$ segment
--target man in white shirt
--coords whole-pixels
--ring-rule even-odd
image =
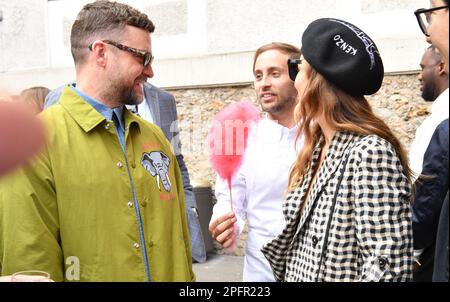
[[[288,59],[300,59],[300,51],[297,47],[282,43],[270,43],[259,48],[255,53],[253,70],[255,91],[260,102],[262,110],[267,113],[267,118],[260,121],[250,134],[243,163],[232,182],[233,207],[236,213],[230,213],[230,201],[228,183],[218,177],[216,182],[215,191],[217,202],[214,208],[209,229],[213,238],[225,248],[231,247],[244,228],[246,218],[248,225],[248,234],[246,246],[243,277],[243,281],[259,282],[274,281],[273,273],[267,261],[260,250],[264,243],[274,238],[284,228],[285,223],[282,211],[282,204],[287,188],[290,167],[294,162],[302,139],[296,143],[297,127],[294,116],[294,109],[297,103],[297,93],[289,74]],[[238,227],[238,235],[234,231],[235,222]]]
[[[447,69],[440,55],[434,46],[430,46],[425,52],[420,65],[422,70],[418,77],[421,84],[422,96],[425,101],[430,102],[434,102],[431,109],[431,115],[427,117],[417,130],[415,138],[411,146],[409,155],[410,165],[414,173],[416,178],[421,174],[422,170],[423,157],[432,136],[436,128],[441,122],[449,117],[449,98],[448,81],[449,81]]]

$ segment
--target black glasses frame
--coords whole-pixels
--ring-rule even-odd
[[[129,52],[138,57],[140,57],[144,59],[143,66],[146,67],[149,65],[151,65],[154,59],[154,57],[151,52],[146,51],[127,46],[110,40],[101,40],[102,42],[113,46],[121,50]],[[92,52],[92,44],[94,43],[91,43],[88,47]]]
[[[419,26],[421,30],[425,36],[429,37],[429,35],[427,29],[428,26],[426,25],[421,16],[423,14],[429,25],[430,22],[431,24],[431,12],[443,9],[447,9],[450,7],[448,5],[426,9],[422,8],[421,9],[417,9],[414,13],[417,19]]]
[[[288,59],[287,63],[288,65],[288,70],[290,79],[295,82],[296,77],[299,71],[298,65],[301,64],[302,60],[300,59]]]

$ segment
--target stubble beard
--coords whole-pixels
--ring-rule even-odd
[[[143,96],[139,95],[133,90],[133,85],[132,87],[128,87],[124,85],[117,84],[111,83],[111,84],[108,88],[105,97],[105,99],[110,100],[123,105],[132,105],[132,106],[140,104],[143,100]]]
[[[291,106],[295,101],[296,97],[292,96],[293,97],[288,97],[280,100],[278,103],[273,106],[266,107],[261,103],[261,107],[262,111],[268,113],[272,115],[276,115],[283,112],[286,108]]]
[[[122,90],[121,97],[120,99],[122,100],[124,105],[138,105],[143,101],[143,97],[140,95],[139,95],[131,88],[124,87]]]

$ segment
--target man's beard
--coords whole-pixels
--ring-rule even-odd
[[[434,102],[438,95],[436,87],[434,84],[435,83],[428,83],[424,85],[423,86],[422,97],[425,101],[430,102]]]
[[[122,91],[121,89],[120,99],[121,99],[123,104],[126,105],[137,105],[141,103],[142,101],[142,96],[138,96],[132,88],[123,87]]]
[[[295,97],[289,97],[281,100],[279,103],[272,107],[264,107],[264,106],[261,101],[261,107],[263,112],[266,112],[270,114],[278,114],[284,111],[286,107],[288,107],[295,101]]]
[[[125,105],[136,105],[140,104],[143,100],[143,96],[138,95],[134,90],[133,87],[128,87],[124,85],[114,84],[112,83],[107,90],[107,95],[104,97],[109,100],[115,100],[119,103]]]

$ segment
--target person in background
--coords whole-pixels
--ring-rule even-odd
[[[414,281],[419,282],[429,282],[433,281],[448,282],[448,249],[445,245],[448,241],[448,220],[445,219],[448,214],[449,167],[449,128],[448,118],[436,127],[424,156],[422,172],[425,177],[416,181],[415,190],[415,200],[412,209],[414,244],[415,248],[423,251],[417,263],[421,264],[416,269],[414,276]]]
[[[48,94],[50,91],[49,89],[45,87],[37,86],[38,87],[33,87],[23,90],[20,94],[21,97],[23,101],[30,109],[33,113],[38,114],[44,109],[44,105],[45,99]]]
[[[423,156],[427,148],[432,135],[437,126],[444,120],[449,117],[449,92],[448,88],[449,84],[449,79],[445,64],[434,46],[430,46],[425,52],[420,63],[421,71],[418,77],[423,99],[428,102],[433,102],[431,110],[431,115],[426,118],[418,128],[413,142],[412,142],[409,154],[410,164],[416,178],[422,173],[422,168]]]
[[[431,111],[431,115],[425,119],[421,126],[417,129],[415,138],[411,146],[409,157],[411,167],[416,177],[423,173],[422,166],[425,152],[429,145],[433,133],[439,124],[449,116],[449,105],[448,100],[449,96],[448,87],[449,81],[444,62],[434,46],[430,46],[425,52],[422,58],[420,65],[422,70],[418,77],[421,85],[422,97],[426,102],[434,102]],[[421,264],[415,266],[414,277],[414,282],[431,282],[433,273],[434,255],[435,250],[433,241],[423,250],[415,250],[416,263]],[[413,207],[413,221],[415,216],[424,214],[415,212],[419,210],[417,200],[423,198],[424,196],[415,195],[416,201]],[[418,239],[414,239],[414,245],[418,243]],[[416,236],[416,231],[413,236]]]
[[[246,218],[248,226],[248,234],[246,243],[243,276],[243,281],[260,282],[274,281],[272,270],[260,250],[263,244],[274,237],[285,225],[281,206],[283,197],[287,188],[288,176],[287,174],[302,143],[300,139],[296,144],[296,134],[298,126],[294,119],[294,109],[297,102],[297,93],[294,87],[295,72],[289,74],[287,63],[289,59],[298,59],[301,51],[295,46],[283,43],[270,43],[259,48],[254,55],[253,70],[255,91],[263,111],[267,113],[267,117],[260,121],[255,131],[250,134],[243,163],[232,182],[233,202],[235,213],[230,213],[230,201],[228,183],[218,177],[216,182],[215,191],[217,202],[214,207],[209,228],[213,238],[225,248],[232,246],[238,239],[244,228]],[[239,231],[233,231],[236,223]]]
[[[298,61],[299,71],[295,81],[300,101],[295,109],[297,121],[302,121],[298,130],[304,137],[304,144],[290,173],[289,192],[283,205],[286,226],[276,238],[264,245],[262,251],[268,260],[278,281],[298,282],[409,281],[412,277],[413,242],[410,209],[412,187],[411,174],[406,153],[398,140],[386,124],[374,114],[365,96],[374,94],[380,89],[384,76],[383,62],[375,43],[367,34],[354,25],[342,20],[323,17],[309,24],[302,37],[302,58]]]
[[[448,120],[446,120],[436,129],[423,160],[423,174],[427,171],[433,171],[438,174],[431,173],[430,176],[438,180],[442,180],[442,175],[447,175],[447,186],[443,185],[434,188],[438,190],[429,196],[434,199],[426,198],[417,201],[413,213],[414,229],[415,233],[420,237],[420,229],[426,233],[430,229],[429,227],[437,224],[434,267],[433,268],[433,281],[449,282],[449,238],[448,234],[449,230],[448,187]],[[420,27],[423,33],[426,37],[426,41],[436,47],[442,56],[445,63],[447,74],[449,70],[449,0],[430,0],[430,8],[426,9],[419,9],[414,12],[416,16]],[[447,157],[447,164],[446,166],[436,158],[444,158]],[[447,143],[442,143],[443,138],[447,138]],[[428,186],[424,183],[422,190]],[[418,191],[422,187],[417,187]],[[421,208],[426,211],[418,210]],[[442,196],[446,196],[443,200]],[[427,235],[432,236],[432,233]]]
[[[421,30],[426,37],[426,41],[436,47],[441,55],[445,63],[447,71],[448,73],[449,63],[449,0],[430,0],[430,6],[432,7],[426,9],[422,8],[415,11],[416,16]]]
[[[125,4],[102,0],[86,4],[77,16],[71,30],[71,49],[75,64],[77,86],[67,85],[63,91],[58,104],[46,110],[40,115],[50,130],[48,142],[45,151],[27,167],[0,182],[0,249],[1,275],[30,269],[45,271],[56,281],[194,281],[181,174],[170,145],[159,127],[150,124],[128,111],[124,106],[140,104],[144,97],[143,84],[153,76],[151,35],[155,28],[148,16]]]

